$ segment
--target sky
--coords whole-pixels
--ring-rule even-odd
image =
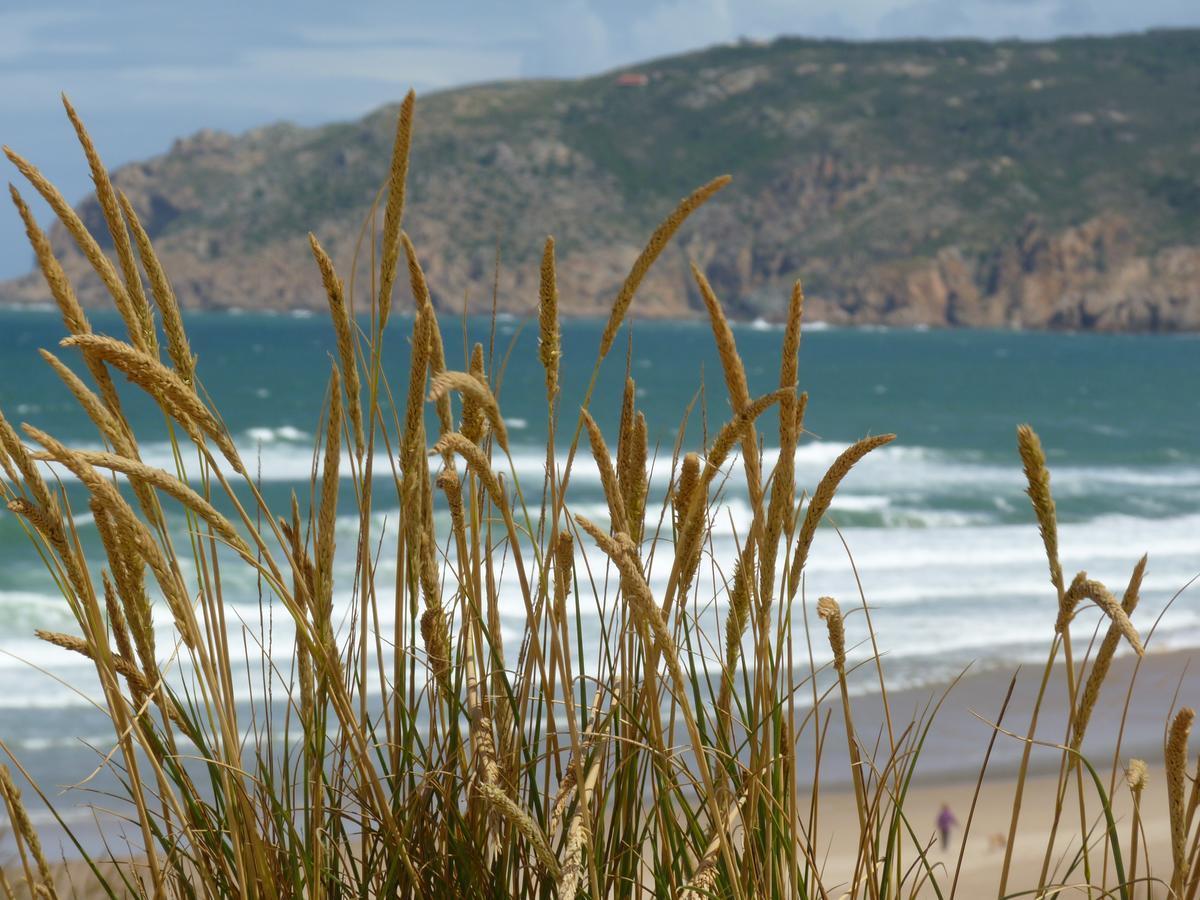
[[[175,138],[208,127],[236,132],[282,119],[308,125],[357,117],[402,95],[411,86],[420,93],[473,82],[530,77],[576,77],[744,37],[771,38],[781,35],[875,39],[902,37],[1045,38],[1069,34],[1105,34],[1159,27],[1200,26],[1198,0],[844,0],[509,0],[503,3],[444,1],[437,3],[367,0],[335,4],[298,0],[215,0],[186,4],[164,0],[84,2],[0,0],[0,141],[33,160],[73,202],[86,194],[91,183],[58,99],[66,91],[84,119],[109,167],[164,152]],[[28,272],[32,260],[14,209],[0,210],[0,279]]]

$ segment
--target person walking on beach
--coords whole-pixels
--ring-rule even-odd
[[[958,822],[948,804],[943,803],[936,820],[937,827],[941,837],[941,846],[943,851],[947,850],[949,846],[951,829],[958,826]]]

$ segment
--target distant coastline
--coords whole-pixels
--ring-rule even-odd
[[[913,332],[944,331],[1012,333],[1033,332],[1056,333],[1066,335],[1087,333],[1096,329],[1072,327],[1053,327],[1031,328],[1017,324],[976,326],[941,323],[892,324],[872,322],[847,322],[835,323],[820,319],[805,321],[804,334],[840,330],[868,332]],[[279,309],[273,308],[258,308],[229,305],[187,310],[190,315],[199,314],[234,318],[249,315],[303,319],[327,315],[327,311],[305,307]],[[632,322],[672,323],[686,326],[707,327],[707,321],[698,314],[639,315],[635,308],[628,316]],[[59,311],[53,304],[44,301],[10,302],[0,298],[0,313],[41,313],[56,316]],[[1200,324],[1196,328],[1178,329],[1129,328],[1103,331],[1098,333],[1140,335],[1162,337],[1187,337],[1200,335]],[[784,329],[784,321],[758,317],[751,319],[730,317],[730,323],[735,329],[772,332]],[[606,318],[598,311],[572,315],[569,310],[563,310],[563,322],[602,323]],[[531,312],[518,314],[498,310],[497,321],[535,321],[535,314]],[[488,318],[488,313],[476,310],[468,314],[475,318]],[[411,310],[400,309],[395,315],[399,318],[412,315]]]
[[[431,94],[418,100],[409,204],[404,223],[420,255],[436,305],[448,313],[492,309],[527,315],[536,307],[539,251],[547,232],[556,236],[562,313],[571,316],[605,315],[645,237],[680,197],[722,172],[735,179],[688,223],[644,281],[631,313],[664,320],[704,314],[687,266],[700,266],[734,320],[782,320],[793,281],[804,279],[807,321],[862,325],[1133,331],[1200,331],[1200,182],[1197,171],[1200,108],[1193,101],[1200,56],[1200,29],[1042,42],[900,41],[859,43],[788,38],[716,47],[579,80],[535,80],[488,84]],[[143,220],[184,308],[274,309],[321,309],[325,303],[306,239],[314,231],[349,282],[357,249],[356,292],[368,284],[369,245],[359,243],[394,138],[394,107],[352,121],[308,129],[280,123],[233,135],[209,130],[178,140],[167,154],[119,168],[113,178]],[[55,227],[51,241],[83,304],[95,308],[109,304],[103,287],[65,232]],[[0,284],[0,300],[24,303],[50,299],[40,276],[32,274]],[[103,219],[94,197],[78,206],[83,222],[103,236]]]

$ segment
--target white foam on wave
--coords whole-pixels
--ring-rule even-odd
[[[278,442],[310,442],[312,439],[311,435],[291,425],[285,425],[277,427],[252,427],[246,430],[246,436],[257,443],[262,443],[266,444]]]
[[[1001,465],[983,460],[978,453],[890,443],[870,453],[855,466],[837,493],[834,512],[880,514],[879,525],[894,529],[982,526],[1012,510],[1026,486],[1019,465]],[[1200,467],[1191,463],[1142,467],[1058,465],[1053,472],[1054,493],[1060,502],[1127,493],[1129,508],[1154,517],[1178,508],[1179,492],[1200,497]],[[313,436],[292,425],[251,427],[236,439],[256,478],[269,482],[307,482],[313,473]],[[823,440],[802,442],[795,454],[797,490],[810,492],[850,442]],[[513,445],[511,459],[498,455],[492,460],[495,470],[529,488],[541,484],[545,469],[544,448]],[[732,500],[745,495],[744,471],[738,454],[731,454],[714,483],[714,492],[721,491]],[[571,484],[586,490],[599,488],[599,472],[589,453],[577,453],[571,467]],[[169,443],[149,443],[142,447],[144,462],[174,472],[175,456]],[[672,476],[669,456],[656,460],[650,473],[651,492],[660,499]],[[764,466],[767,470],[776,463],[777,449],[764,450]],[[349,478],[353,470],[348,455],[343,454],[340,476]],[[567,456],[563,452],[554,463],[560,475],[566,470]],[[745,524],[747,509],[735,509],[735,522]],[[73,479],[61,466],[52,466],[56,475],[65,480]],[[391,477],[390,467],[376,466],[378,477]],[[985,509],[963,510],[962,503],[971,500]],[[515,429],[526,424],[514,418],[509,425]]]
[[[852,607],[862,589],[873,610],[881,648],[900,660],[1019,658],[1032,641],[1042,645],[1053,602],[1041,540],[1023,492],[1025,481],[1018,464],[1000,465],[971,452],[892,444],[872,452],[853,469],[835,496],[828,520],[841,528],[821,527],[805,567],[805,597],[830,594]],[[1200,567],[1200,515],[1163,515],[1137,502],[1167,500],[1162,510],[1200,490],[1200,465],[1182,462],[1165,467],[1055,465],[1052,484],[1059,501],[1113,496],[1144,516],[1107,513],[1065,524],[1060,533],[1061,556],[1069,575],[1083,568],[1118,591],[1143,550],[1152,554],[1142,608],[1157,611]],[[36,688],[13,670],[34,664],[71,680],[85,675],[92,663],[29,637],[33,627],[57,627],[70,616],[61,597],[29,591],[0,592],[0,660],[6,689],[0,696],[0,707],[76,706],[88,700],[40,675]],[[714,640],[724,606],[724,579],[731,576],[738,546],[747,537],[752,519],[741,462],[732,454],[713,487],[712,529],[694,602]],[[244,430],[236,440],[265,481],[308,481],[313,467],[313,436],[293,426],[263,426]],[[597,605],[613,610],[617,583],[602,552],[582,541],[578,568],[583,586],[583,553],[603,598],[581,597],[587,647],[598,641]],[[574,458],[568,508],[604,526],[608,518],[595,464],[587,452]],[[1185,595],[1164,619],[1157,646],[1200,647],[1200,597]],[[850,441],[806,440],[796,451],[797,492],[810,491]],[[258,586],[251,570],[226,568],[232,627],[258,627]],[[525,611],[509,553],[504,560],[499,597],[505,644],[515,644],[523,634]],[[497,452],[494,469],[529,486],[541,484],[545,463],[543,448],[514,445],[511,461]],[[338,520],[337,584],[350,585],[359,521],[348,509]],[[285,610],[272,606],[272,654],[286,671],[292,650],[292,632]],[[649,581],[657,597],[664,590],[673,550],[666,539],[658,544]],[[670,477],[670,458],[658,460],[651,475],[651,495],[660,503]],[[174,471],[174,453],[166,443],[143,447],[146,462]],[[399,509],[374,509],[371,534],[395,533]],[[351,591],[335,595],[335,618],[345,626],[355,599]],[[171,640],[170,614],[156,606],[156,619],[167,647]],[[395,563],[384,551],[378,573],[387,583]],[[382,634],[392,631],[387,604],[380,604]],[[1029,512],[1015,525],[1012,518],[1019,507]],[[765,451],[767,472],[778,451]],[[437,526],[445,534],[445,516],[439,508]],[[851,615],[847,628],[861,628],[861,620]],[[564,453],[555,461],[560,473],[567,463]],[[258,653],[258,642],[248,640],[251,655]],[[340,470],[348,478],[348,457]],[[243,640],[229,641],[240,652]],[[390,478],[388,466],[376,470]]]

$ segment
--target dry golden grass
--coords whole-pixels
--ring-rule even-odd
[[[10,150],[9,158],[53,208],[110,291],[127,327],[126,338],[94,334],[50,245],[15,188],[12,195],[88,381],[48,351],[42,354],[110,449],[76,450],[27,425],[36,453],[0,415],[0,495],[22,522],[60,588],[80,633],[38,632],[43,639],[94,662],[114,735],[104,764],[120,775],[118,803],[133,850],[95,864],[95,883],[106,896],[379,897],[389,896],[899,898],[952,891],[960,871],[930,860],[931,845],[907,821],[904,800],[930,720],[895,721],[885,699],[886,735],[873,742],[857,732],[848,677],[863,664],[885,673],[868,613],[824,597],[808,608],[802,585],[816,533],[853,466],[895,436],[867,436],[849,446],[815,485],[796,485],[794,461],[808,400],[797,384],[804,295],[797,284],[787,312],[777,390],[754,399],[722,303],[701,271],[694,270],[721,359],[732,414],[704,447],[684,448],[668,461],[670,489],[651,489],[649,427],[627,377],[614,455],[589,408],[600,365],[613,347],[645,274],[688,218],[729,180],[719,177],[685,199],[652,235],[613,302],[581,409],[559,409],[563,358],[553,240],[546,240],[540,267],[538,328],[549,431],[545,480],[523,485],[508,453],[499,364],[477,342],[451,372],[424,271],[402,224],[415,98],[400,106],[368,326],[315,236],[311,244],[337,339],[308,494],[277,510],[266,500],[206,393],[168,277],[129,201],[115,191],[77,114],[67,105],[95,180],[116,264],[40,172]],[[1064,584],[1050,478],[1037,434],[1022,425],[1016,437],[1051,574],[1043,694],[1055,664],[1066,664],[1070,717],[1054,801],[1023,796],[1042,696],[1023,734],[1023,758],[1012,789],[1009,840],[996,894],[1015,878],[1045,896],[1054,884],[1090,882],[1093,896],[1133,897],[1148,885],[1190,898],[1200,891],[1198,791],[1188,772],[1189,708],[1174,718],[1165,752],[1174,871],[1151,871],[1140,830],[1147,767],[1135,759],[1127,770],[1135,820],[1119,835],[1102,781],[1077,753],[1121,640],[1141,654],[1144,641],[1133,621],[1146,559],[1137,565],[1122,600],[1084,574]],[[223,579],[235,566],[249,572],[286,614],[296,645],[290,671],[265,668],[253,702],[239,701]],[[754,516],[717,600],[728,607],[718,635],[702,633],[697,595],[721,486],[737,456]],[[0,767],[0,786],[21,857],[0,891],[52,897],[60,890],[10,770]],[[857,829],[829,835],[819,823],[824,728],[832,714],[843,720]],[[175,422],[175,472],[147,466],[111,375],[117,371]],[[402,250],[414,299],[407,385],[391,385],[384,339]],[[1041,876],[1011,872],[1023,805],[1054,808]],[[607,500],[607,521],[591,521],[572,510],[571,473],[584,432]],[[73,474],[95,519],[101,562],[85,553],[72,516],[70,492],[43,477],[43,461]],[[1082,601],[1098,605],[1111,623],[1087,669],[1071,657],[1072,622]],[[813,610],[825,623],[829,650],[795,663],[807,635],[796,630]],[[506,645],[501,636],[500,590],[520,596],[525,628]],[[760,452],[758,419],[777,410],[780,453],[772,466]],[[831,839],[853,864],[835,880],[820,861]],[[598,658],[584,658],[585,611],[598,614]],[[170,611],[171,647],[155,642],[155,604]],[[384,531],[370,513],[390,498],[400,517]],[[1079,819],[1062,813],[1071,778],[1079,787]],[[378,574],[382,552],[394,554],[394,581]],[[338,556],[355,560],[352,579],[338,581]],[[339,530],[338,508],[354,513],[354,535]],[[334,594],[352,596],[345,622],[334,611]],[[802,741],[817,746],[811,770],[797,751]],[[158,346],[152,301],[160,313],[166,348]],[[448,510],[449,529],[434,527],[438,503]]]

